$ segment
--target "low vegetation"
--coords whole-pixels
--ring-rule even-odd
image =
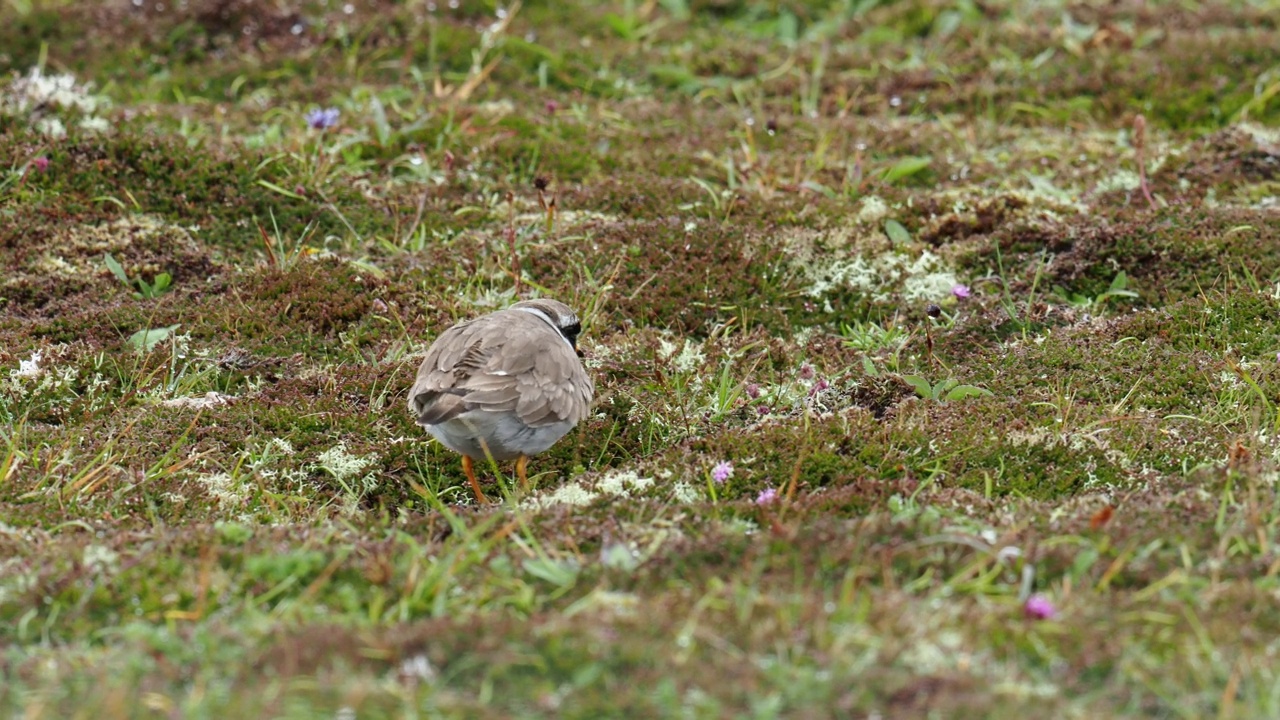
[[[381,3],[278,2],[94,3],[12,0],[0,6],[0,575],[0,708],[21,717],[1076,717],[1277,717],[1280,450],[1280,15],[1266,3],[813,2]],[[505,466],[486,470],[495,505],[475,505],[456,456],[428,440],[403,407],[421,352],[447,325],[537,294],[563,299],[584,317],[582,344],[599,396],[590,419],[529,466],[534,489],[522,494]]]

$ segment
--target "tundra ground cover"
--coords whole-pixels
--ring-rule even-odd
[[[1280,9],[1272,2],[567,3],[89,2],[28,1],[0,6],[0,703],[25,717],[607,717],[1026,717],[1268,717],[1280,714],[1276,658],[1280,432]],[[474,506],[456,456],[429,442],[402,408],[418,357],[440,328],[514,301],[517,286],[575,306],[599,399],[592,418],[531,465],[536,489],[521,497],[504,475],[493,487],[503,505]]]

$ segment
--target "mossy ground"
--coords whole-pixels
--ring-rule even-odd
[[[0,7],[0,707],[24,717],[1026,717],[1276,717],[1280,507],[1280,105],[1278,9],[1265,3],[585,3],[494,7],[491,3],[78,3],[37,0]],[[499,506],[473,504],[457,457],[428,441],[402,408],[421,351],[444,326],[517,300],[517,290],[561,298],[579,310],[598,400],[591,418],[535,462],[529,495],[486,472]],[[335,127],[309,129],[305,113],[324,106],[341,111]],[[41,92],[30,70],[76,78]],[[1023,611],[1032,594],[1057,608],[1042,620]],[[710,479],[720,461],[734,466],[724,483]]]

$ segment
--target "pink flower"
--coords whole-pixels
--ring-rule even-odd
[[[969,286],[962,284],[955,284],[952,289],[951,292],[954,297],[961,300],[969,298],[971,295],[971,290]]]
[[[1052,618],[1056,613],[1056,609],[1050,600],[1045,596],[1038,594],[1034,594],[1027,599],[1024,605],[1024,614],[1027,618],[1037,620],[1044,620]]]
[[[32,160],[32,164],[37,171],[43,172],[47,170],[50,164],[49,158],[45,156],[38,156]]]
[[[760,492],[755,500],[755,504],[762,507],[770,505],[774,503],[778,500],[778,491],[774,488],[767,488]]]
[[[731,462],[727,461],[721,461],[712,468],[711,475],[712,479],[718,484],[722,484],[728,479],[732,477],[734,468]]]

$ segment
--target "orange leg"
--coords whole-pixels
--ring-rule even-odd
[[[474,471],[472,459],[464,455],[462,458],[462,463],[463,469],[471,485],[477,500],[481,503],[488,503],[488,500],[482,491]]]
[[[527,475],[527,470],[528,456],[521,455],[516,462],[515,467],[516,474],[520,481],[522,490],[526,492],[529,490],[529,483]]]

